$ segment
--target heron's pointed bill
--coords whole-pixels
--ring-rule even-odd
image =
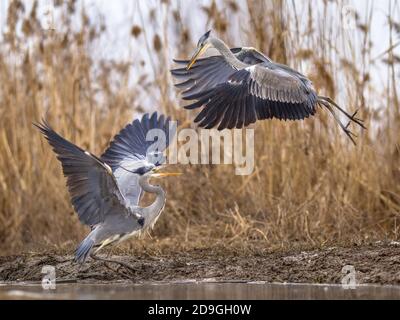
[[[208,49],[209,45],[210,44],[206,44],[198,48],[192,57],[186,69],[186,70],[190,70],[190,69],[199,57]]]
[[[182,173],[174,173],[170,172],[166,172],[164,173],[156,173],[152,174],[152,177],[159,178],[163,177],[178,176],[182,175]]]

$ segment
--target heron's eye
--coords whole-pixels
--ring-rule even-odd
[[[204,43],[207,38],[203,35],[199,40],[197,46],[200,47],[204,45]]]
[[[140,168],[139,168],[134,172],[140,175],[142,175],[146,173],[146,168],[142,167]]]

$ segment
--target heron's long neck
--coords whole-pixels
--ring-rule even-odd
[[[142,214],[145,218],[144,227],[148,227],[154,224],[158,217],[164,207],[166,198],[164,190],[159,186],[154,186],[149,183],[149,177],[143,176],[139,178],[139,184],[144,191],[151,193],[156,194],[156,198],[154,202],[150,206],[142,208]]]
[[[238,69],[242,69],[246,67],[248,67],[249,66],[238,59],[236,57],[231,51],[227,45],[221,40],[217,38],[212,37],[208,40],[212,45],[225,59],[228,63]]]

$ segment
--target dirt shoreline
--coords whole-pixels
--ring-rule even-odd
[[[57,282],[101,283],[121,281],[137,283],[153,281],[180,281],[190,279],[213,279],[217,281],[255,281],[305,283],[321,283],[340,284],[343,277],[342,268],[346,265],[353,265],[356,271],[356,279],[358,284],[381,284],[400,285],[400,243],[392,242],[348,247],[333,247],[303,251],[304,250],[294,250],[282,252],[268,252],[255,250],[251,253],[217,252],[205,249],[195,249],[185,252],[152,255],[146,254],[131,256],[112,256],[112,258],[129,264],[130,268],[112,263],[91,260],[80,268],[72,262],[72,255],[34,253],[15,256],[0,257],[0,281],[7,283],[23,281],[39,281],[43,278],[42,267],[46,265],[52,265],[56,267]]]

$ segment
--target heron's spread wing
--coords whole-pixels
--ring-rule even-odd
[[[93,226],[104,221],[105,217],[111,208],[118,206],[123,210],[125,209],[125,200],[118,187],[110,167],[101,160],[95,156],[73,144],[65,139],[57,133],[44,121],[36,125],[52,147],[62,165],[63,172],[67,179],[67,184],[73,206],[79,216],[80,221],[86,225]]]
[[[305,104],[305,107],[309,107],[313,108],[316,101],[312,101],[311,105],[308,105],[309,99],[313,97],[312,92],[314,91],[310,82],[306,82],[300,77],[298,73],[295,74],[279,67],[275,67],[271,64],[263,63],[265,64],[256,65],[242,70],[240,75],[238,74],[230,79],[232,84],[248,85],[249,93],[261,99],[283,103],[300,104]],[[291,119],[291,115],[289,114],[278,118],[284,118]]]
[[[226,61],[222,56],[212,56],[197,60],[190,70],[186,70],[186,66],[190,62],[186,60],[173,60],[177,63],[183,65],[183,68],[174,69],[170,72],[175,78],[181,82],[175,85],[178,88],[186,89],[182,94],[183,99],[188,100],[196,99],[197,95],[213,88],[217,85],[226,82],[232,74],[234,74],[237,70],[229,64]]]
[[[146,113],[141,120],[136,119],[130,124],[129,124],[116,135],[108,148],[100,158],[111,167],[115,177],[122,192],[130,205],[138,205],[142,191],[138,183],[139,174],[142,174],[165,162],[164,151],[168,146],[176,129],[173,125],[170,118],[165,118],[164,114],[158,117],[157,113],[154,113],[150,116]]]
[[[173,60],[183,68],[172,69],[171,73],[177,80],[182,81],[174,86],[185,90],[182,94],[183,99],[188,100],[196,99],[198,95],[207,91],[211,90],[216,86],[227,81],[238,70],[227,62],[223,56],[217,55],[199,59],[194,63],[193,67],[188,70],[186,68],[189,63],[189,60]],[[230,48],[230,50],[238,59],[249,66],[270,61],[267,57],[253,48]],[[195,105],[191,105],[190,108],[195,108]]]
[[[317,96],[310,82],[304,77],[268,62],[264,62],[233,72],[226,81],[217,85],[213,88],[190,97],[197,101],[186,107],[190,109],[204,107],[195,120],[201,127],[210,128],[218,126],[218,129],[233,128],[241,128],[255,122],[258,119],[268,119],[275,118],[283,120],[297,120],[306,118],[314,114],[316,110]]]
[[[268,119],[275,118],[283,120],[300,120],[315,114],[317,105],[326,107],[346,134],[354,142],[352,135],[347,125],[343,124],[333,110],[335,108],[345,115],[349,120],[364,128],[362,120],[355,117],[357,112],[351,115],[341,108],[332,100],[326,97],[318,96],[310,80],[302,74],[286,66],[274,62],[260,52],[253,48],[242,47],[230,49],[237,59],[247,66],[235,68],[228,63],[223,56],[215,56],[198,60],[189,71],[185,68],[171,70],[172,75],[179,80],[184,80],[176,87],[186,89],[183,93],[183,99],[196,101],[184,107],[189,110],[204,107],[194,120],[202,127],[211,128],[218,126],[218,129],[233,128],[241,128],[254,122],[258,119]],[[189,61],[185,60],[175,61],[176,63],[187,66]]]
[[[171,122],[170,118],[166,119],[164,115],[157,116],[157,111],[150,116],[146,113],[140,121],[138,118],[121,130],[114,138],[110,145],[100,158],[113,168],[113,171],[122,165],[126,165],[129,170],[129,164],[134,164],[147,162],[154,165],[159,165],[165,160],[161,153],[166,149],[169,144],[170,137],[169,126]]]

